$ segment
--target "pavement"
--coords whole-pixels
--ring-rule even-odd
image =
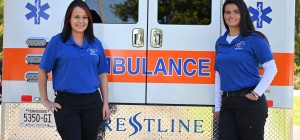
[[[300,126],[294,125],[293,128],[293,140],[300,140]],[[300,96],[300,90],[294,90],[294,96]]]
[[[300,126],[298,126],[294,125],[293,128],[293,140],[300,140]]]
[[[294,96],[300,96],[300,90],[294,90],[294,94],[293,92]]]

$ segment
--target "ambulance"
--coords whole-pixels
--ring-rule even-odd
[[[222,19],[222,5],[225,0],[85,0],[94,15],[95,23],[93,23],[95,36],[101,40],[105,49],[109,66],[109,100],[112,116],[100,126],[98,138],[108,140],[125,140],[129,139],[140,140],[172,140],[176,139],[203,140],[218,139],[218,128],[214,116],[214,82],[215,42],[225,31]],[[3,57],[3,88],[1,126],[1,140],[57,140],[61,139],[56,129],[53,114],[40,103],[40,99],[37,82],[37,71],[45,48],[52,36],[61,32],[63,25],[64,14],[71,0],[4,0],[4,34]],[[292,140],[293,119],[292,114],[294,51],[294,38],[295,0],[243,0],[247,3],[253,23],[257,30],[262,31],[268,38],[278,68],[278,72],[270,87],[265,92],[269,107],[269,114],[265,128],[265,140]],[[52,85],[52,77],[50,73],[48,83],[48,96],[52,101],[55,97]]]

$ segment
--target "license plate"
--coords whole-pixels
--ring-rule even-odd
[[[20,122],[20,126],[27,127],[55,127],[55,124],[54,115],[50,110],[42,108],[20,108],[20,116],[19,120]]]

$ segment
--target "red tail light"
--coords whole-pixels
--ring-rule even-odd
[[[32,102],[32,96],[30,95],[22,95],[21,97],[21,101],[24,102]]]
[[[273,107],[273,100],[267,100],[268,107]]]

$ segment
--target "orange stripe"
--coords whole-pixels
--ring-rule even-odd
[[[271,84],[271,85],[278,86],[293,86],[293,82],[294,68],[294,56],[293,54],[283,53],[277,53],[272,55],[274,55],[274,57],[277,67],[278,71]],[[263,70],[262,69],[258,72],[262,75],[263,74]]]
[[[149,63],[148,67],[151,71],[152,70],[157,66],[157,61],[159,58],[163,58],[165,63],[166,67],[168,67],[169,63],[168,60],[170,59],[174,59],[177,63],[181,59],[182,63],[181,64],[182,68],[187,70],[190,74],[193,70],[195,71],[195,75],[191,76],[187,76],[187,74],[183,72],[181,74],[183,75],[176,75],[175,70],[171,70],[168,68],[169,73],[171,71],[174,73],[173,76],[163,76],[163,73],[158,73],[157,77],[152,75],[148,76],[148,82],[153,83],[179,83],[206,84],[214,84],[214,77],[215,73],[214,68],[214,61],[215,53],[213,52],[188,51],[168,51],[164,50],[166,51],[149,51]],[[209,76],[199,75],[199,72],[209,74]],[[209,62],[205,62],[203,63],[199,62],[199,60],[209,60]],[[201,66],[199,69],[199,65],[202,65],[209,68],[202,69]],[[184,61],[190,63],[187,63],[187,68],[184,68]],[[193,61],[185,61],[188,60],[188,59]],[[197,63],[195,64],[191,63],[193,62]]]
[[[126,72],[126,73],[120,75],[112,74],[113,68],[112,69],[113,58],[136,58],[138,57],[141,58],[146,56],[146,51],[139,51],[121,50],[106,50],[105,52],[107,56],[108,57],[112,57],[110,64],[111,64],[110,69],[110,73],[112,73],[108,75],[108,81],[111,82],[130,82],[145,83],[146,81],[146,76],[139,74],[141,75],[130,75],[130,74]],[[136,63],[135,59],[133,59],[133,64],[137,64]],[[133,66],[132,69],[136,69],[136,66]],[[140,66],[141,64],[143,62],[140,62]]]
[[[292,86],[294,85],[293,81],[294,75],[294,54],[288,53],[276,53],[275,52],[274,57],[277,67],[278,71],[272,83],[272,85],[277,86]]]
[[[26,72],[31,71],[37,71],[38,69],[38,65],[28,65],[25,63],[25,59],[26,55],[31,54],[42,54],[44,49],[38,48],[33,49],[23,48],[4,48],[3,51],[3,80],[25,80],[24,76]]]
[[[146,72],[153,73],[147,76],[148,83],[175,83],[198,84],[214,84],[214,62],[215,52],[186,51],[164,51],[152,50],[148,52],[148,61],[147,66],[148,70]],[[146,51],[138,50],[106,50],[106,55],[111,58],[110,67],[110,73],[108,77],[110,82],[127,82],[144,83],[146,80],[145,72],[143,72],[143,61],[146,57]],[[42,54],[44,49],[36,48],[4,48],[3,53],[3,80],[19,80],[23,81],[25,73],[29,71],[38,71],[38,65],[27,65],[24,60],[27,54]],[[286,53],[274,53],[274,57],[278,68],[278,72],[271,85],[280,86],[292,86],[293,82],[294,54]],[[115,58],[122,58],[124,61],[124,67],[115,67],[120,73],[125,67],[124,73],[118,75],[113,72],[114,63],[118,63]],[[181,69],[178,75],[172,66],[170,69],[171,60],[177,65],[181,64]],[[133,71],[137,70],[137,62],[139,59],[139,73],[133,74],[128,72],[129,66],[131,66],[131,70]],[[191,73],[195,70],[195,75],[189,77],[186,73]],[[128,59],[132,60],[131,65],[128,63]],[[203,74],[209,74],[209,76],[201,75]],[[158,75],[154,75],[155,71]],[[199,67],[200,64],[204,67]],[[200,61],[205,60],[204,63]],[[174,75],[170,75],[171,72]],[[184,72],[184,68],[186,72]]]

